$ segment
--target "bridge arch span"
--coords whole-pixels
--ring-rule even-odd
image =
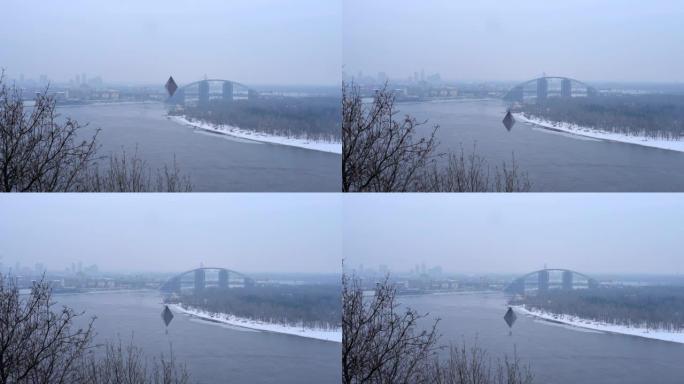
[[[597,93],[596,89],[592,86],[582,81],[573,78],[561,76],[544,76],[528,80],[518,84],[512,88],[504,95],[503,99],[508,101],[517,102],[523,102],[526,94],[525,87],[536,82],[536,88],[535,92],[527,92],[535,95],[537,102],[541,102],[547,99],[549,95],[549,81],[560,80],[561,85],[560,90],[560,97],[573,97],[573,84],[577,85],[581,88],[586,89],[585,96],[595,96]]]
[[[201,107],[205,107],[211,98],[219,98],[225,101],[232,101],[235,99],[253,99],[258,97],[258,92],[244,84],[239,82],[225,79],[214,78],[195,81],[180,86],[173,96],[167,100],[168,103],[178,105],[195,104]]]
[[[246,287],[254,285],[254,280],[250,277],[244,274],[230,269],[213,267],[200,267],[183,272],[173,276],[160,286],[160,291],[170,294],[173,293],[179,293],[183,290],[187,289],[191,289],[195,291],[206,289],[208,287],[215,286],[219,288]],[[207,278],[209,275],[216,275],[216,279]]]
[[[565,290],[571,290],[575,288],[574,281],[574,277],[578,276],[584,279],[588,288],[594,288],[599,286],[599,281],[583,273],[568,269],[558,268],[546,268],[527,273],[515,279],[505,288],[505,292],[519,294],[525,294],[526,282],[529,278],[535,275],[537,276],[537,292],[545,292],[552,288],[552,285],[550,279],[550,274],[556,272],[560,272],[562,277],[561,282],[561,288]]]

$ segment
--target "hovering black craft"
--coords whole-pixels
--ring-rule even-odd
[[[165,85],[165,87],[168,93],[169,93],[169,97],[172,97],[178,88],[178,87],[172,76],[171,75]]]
[[[165,304],[165,306],[162,312],[161,316],[167,328],[166,331],[168,334],[168,326],[173,319],[174,316],[170,309]]]
[[[502,122],[508,131],[510,132],[515,123],[515,120],[510,110],[508,110]]]
[[[517,316],[511,307],[509,307],[504,317],[505,322],[506,322],[509,327],[511,330],[513,325],[517,319]],[[509,330],[509,334],[513,333]]]

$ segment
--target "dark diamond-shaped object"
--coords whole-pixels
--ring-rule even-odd
[[[507,130],[510,132],[515,123],[515,120],[510,111],[509,109],[507,112],[507,113],[502,121]]]
[[[163,310],[161,315],[164,322],[166,326],[168,326],[172,320],[174,316],[170,309],[169,310],[168,306],[165,306],[164,310]]]
[[[178,88],[178,87],[172,76],[171,75],[165,85],[165,87],[170,97],[172,97]]]
[[[515,322],[517,318],[516,314],[515,313],[510,306],[504,317],[504,319],[510,328],[511,327],[512,327]]]

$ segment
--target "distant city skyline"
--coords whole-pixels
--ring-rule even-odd
[[[362,70],[369,73],[385,72],[391,77],[404,78],[421,67],[427,72],[440,72],[445,79],[467,81],[521,81],[538,77],[543,73],[576,78],[583,81],[614,82],[684,82],[684,76],[679,63],[684,62],[684,23],[684,9],[677,0],[657,0],[648,2],[613,0],[597,2],[589,0],[565,0],[561,1],[525,0],[513,2],[502,2],[497,0],[467,1],[429,0],[413,3],[384,0],[371,1],[345,0],[343,12],[343,64],[345,71],[352,74]]]
[[[293,0],[284,5],[278,0],[242,0],[227,2],[216,0],[201,0],[190,3],[177,0],[98,2],[79,0],[64,2],[46,2],[35,0],[10,0],[3,3],[4,22],[0,24],[0,68],[5,68],[8,78],[17,78],[23,73],[26,77],[38,78],[41,74],[60,82],[68,81],[76,74],[87,73],[98,74],[112,83],[163,84],[171,74],[182,83],[188,83],[205,77],[220,78],[256,85],[331,85],[340,83],[341,43],[341,3],[310,0]]]
[[[374,268],[386,264],[390,270],[405,272],[423,263],[429,266],[440,265],[446,273],[487,274],[517,274],[545,268],[566,268],[586,273],[649,274],[684,274],[684,259],[680,256],[684,245],[684,222],[680,219],[684,209],[684,198],[677,194],[521,194],[517,195],[497,194],[391,194],[344,196],[344,249],[345,267],[351,269],[362,265]]]

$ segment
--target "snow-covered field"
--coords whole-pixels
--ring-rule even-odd
[[[634,136],[610,132],[579,126],[575,124],[563,122],[554,122],[535,117],[526,117],[521,113],[514,113],[513,115],[516,121],[536,125],[548,129],[603,140],[613,141],[675,151],[684,152],[684,140],[677,140],[655,139],[642,136]]]
[[[192,121],[184,116],[168,116],[173,121],[207,131],[223,134],[235,137],[259,142],[283,145],[292,146],[312,150],[340,154],[342,153],[342,146],[341,142],[326,142],[310,140],[303,138],[286,137],[273,135],[226,125],[215,125],[200,121]]]
[[[238,317],[228,314],[218,313],[220,314],[213,314],[199,309],[191,308],[184,308],[179,305],[173,304],[168,306],[173,312],[182,313],[202,319],[250,329],[291,335],[341,343],[342,339],[342,333],[341,329],[330,330],[322,329],[317,329],[265,322]]]
[[[635,336],[652,339],[680,343],[684,343],[684,332],[674,332],[663,330],[658,330],[636,327],[630,327],[589,320],[573,316],[556,314],[539,310],[530,310],[522,306],[514,306],[515,310],[520,313],[539,318],[545,320],[582,328],[605,332]]]

